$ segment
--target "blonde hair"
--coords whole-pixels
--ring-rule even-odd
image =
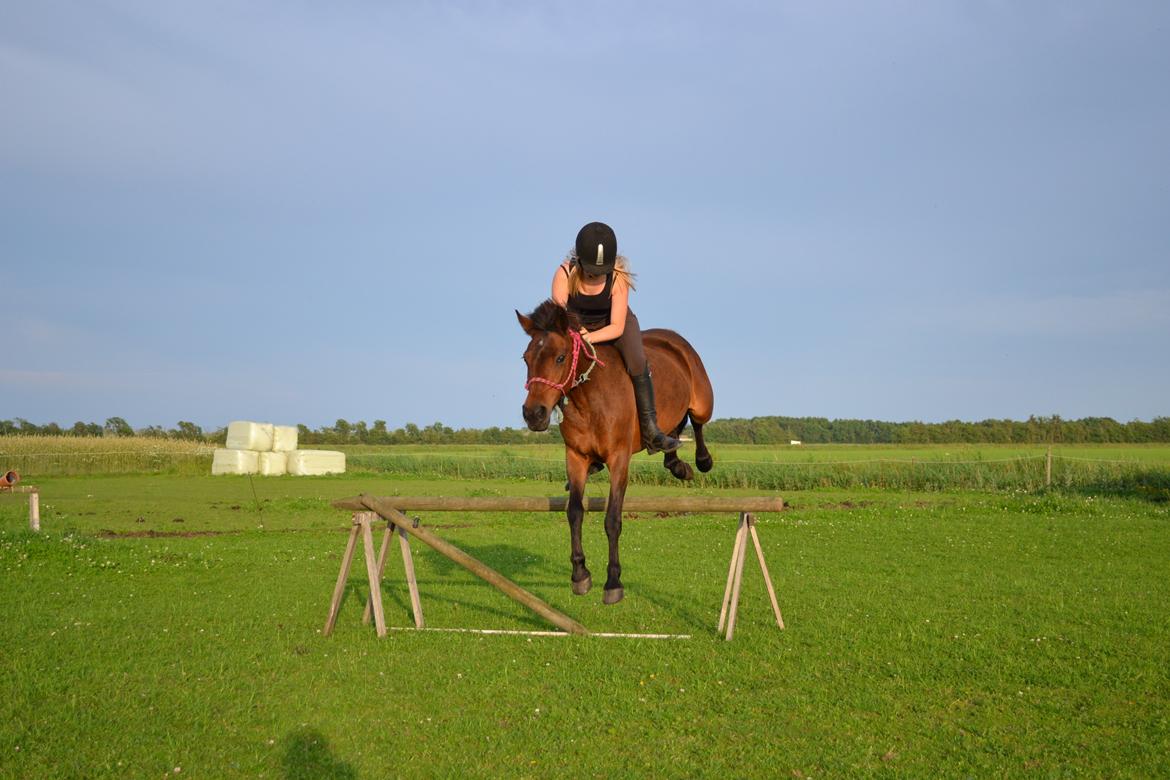
[[[566,258],[569,264],[568,285],[570,296],[580,292],[582,281],[581,267],[575,249],[569,252]],[[616,258],[613,272],[615,285],[618,281],[623,282],[631,292],[636,289],[634,282],[636,275],[629,270],[629,263],[626,257],[619,254]]]

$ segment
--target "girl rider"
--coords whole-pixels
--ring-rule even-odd
[[[621,355],[633,385],[643,444],[648,453],[676,451],[681,443],[658,429],[651,374],[646,359],[638,320],[628,305],[629,292],[634,289],[633,277],[625,257],[617,254],[616,235],[609,226],[599,222],[593,222],[584,226],[577,235],[575,248],[555,272],[552,287],[552,297],[555,302],[577,316],[583,326],[580,331],[583,339],[592,344],[612,342]]]

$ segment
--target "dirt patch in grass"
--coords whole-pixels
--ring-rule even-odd
[[[155,538],[178,537],[186,538],[197,537],[210,537],[226,535],[236,535],[243,532],[237,531],[158,531],[154,530],[132,531],[116,531],[108,529],[102,529],[95,534],[99,538],[109,539],[122,538]]]
[[[874,502],[865,500],[855,501],[848,500],[840,502],[831,502],[818,504],[818,508],[823,509],[833,509],[848,510],[866,508],[873,505]]]

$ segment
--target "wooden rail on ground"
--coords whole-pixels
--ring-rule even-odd
[[[372,611],[378,635],[385,636],[387,632],[382,607],[380,584],[390,538],[397,533],[400,539],[416,627],[422,629],[424,624],[407,536],[413,536],[569,634],[590,634],[585,627],[473,557],[409,519],[403,511],[446,511],[561,512],[567,509],[568,497],[469,497],[399,496],[379,497],[364,494],[332,502],[335,508],[354,511],[353,523],[323,633],[329,636],[335,625],[359,534],[362,538],[371,595],[363,620],[367,622]],[[785,505],[780,497],[627,497],[623,503],[623,512],[736,512],[740,518],[718,629],[722,634],[726,621],[728,641],[732,638],[746,548],[746,538],[750,530],[779,628],[784,626],[772,584],[754,526],[753,512],[780,512]],[[387,522],[380,552],[375,559],[371,524],[379,516]],[[586,511],[605,511],[606,498],[587,498]],[[608,636],[624,636],[650,638],[680,638],[676,635],[648,634],[604,634]]]

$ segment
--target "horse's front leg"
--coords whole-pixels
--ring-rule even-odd
[[[581,536],[584,513],[584,491],[590,459],[578,453],[566,450],[567,473],[569,484],[569,498],[567,508],[567,517],[570,529],[572,574],[571,579],[573,594],[584,595],[590,590],[592,584],[590,571],[586,568]]]
[[[606,510],[605,527],[609,545],[609,559],[603,599],[604,604],[614,604],[623,599],[624,591],[621,581],[621,568],[619,558],[619,540],[622,528],[622,510],[628,479],[628,456],[621,460],[608,462],[611,478],[610,491]]]

